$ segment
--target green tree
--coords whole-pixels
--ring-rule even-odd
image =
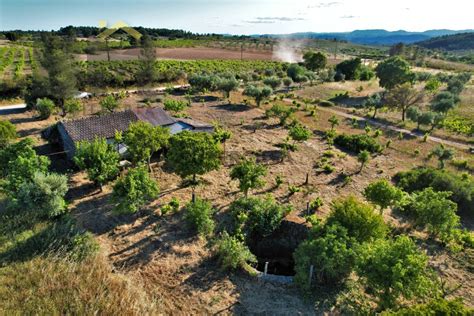
[[[232,136],[232,132],[229,130],[224,128],[219,124],[215,124],[214,127],[214,132],[213,136],[215,140],[216,141],[222,144],[223,144],[223,156],[225,156],[226,144],[226,143]]]
[[[142,121],[138,121],[130,124],[128,128],[123,135],[123,142],[127,147],[127,152],[135,163],[140,162],[146,162],[150,168],[151,157],[154,153],[167,146],[170,138],[170,133],[169,129],[161,126],[154,126],[147,122]]]
[[[215,75],[195,74],[190,77],[188,81],[194,91],[202,93],[202,92],[209,91],[216,91],[218,87],[219,78]]]
[[[222,151],[219,143],[215,141],[212,135],[208,133],[197,133],[189,131],[184,131],[171,137],[170,142],[169,150],[166,156],[166,162],[180,177],[185,178],[191,176],[193,177],[193,192],[195,186],[197,183],[196,176],[204,174],[210,171],[220,169]]]
[[[368,162],[370,158],[370,152],[366,150],[361,150],[363,151],[360,151],[357,157],[358,162],[362,165],[361,166],[359,172],[360,173],[364,167]]]
[[[450,148],[446,148],[443,144],[436,146],[430,153],[429,155],[430,159],[433,155],[434,156],[438,158],[438,164],[440,169],[444,169],[445,165],[445,161],[450,160],[452,159],[454,155],[454,151]]]
[[[52,98],[55,104],[59,105],[62,110],[62,115],[66,116],[65,104],[65,100],[72,98],[77,90],[77,83],[75,74],[76,70],[74,59],[68,47],[68,43],[59,37],[46,34],[42,34],[42,51],[41,64],[48,74],[47,83],[47,92]]]
[[[386,100],[387,105],[394,108],[401,110],[402,114],[402,121],[405,121],[405,115],[408,108],[417,104],[423,101],[424,94],[420,92],[409,83],[405,83],[390,89],[387,95]]]
[[[158,75],[156,65],[156,53],[154,45],[153,40],[149,35],[146,34],[141,37],[141,44],[142,48],[140,54],[140,67],[136,75],[137,77],[137,81],[142,84],[148,84],[157,81]]]
[[[441,87],[441,83],[436,77],[432,77],[426,82],[425,87],[424,89],[429,92],[434,94],[434,93],[438,92],[439,88]]]
[[[116,210],[121,213],[136,213],[149,202],[156,198],[159,192],[159,189],[157,184],[150,176],[145,165],[138,165],[137,167],[129,170],[126,174],[121,176],[116,182],[113,187],[112,199],[117,203]]]
[[[193,202],[189,202],[185,207],[185,218],[189,225],[198,232],[198,234],[204,237],[208,237],[211,236],[214,230],[215,226],[212,216],[215,211],[212,207],[211,203],[207,201],[199,199],[197,199]]]
[[[300,78],[303,77],[306,70],[305,68],[297,64],[292,64],[288,67],[287,71],[287,75],[294,81],[292,82],[300,82]]]
[[[233,167],[230,173],[231,180],[239,180],[239,188],[245,195],[247,198],[249,190],[263,187],[266,182],[262,179],[267,173],[267,168],[263,165],[256,163],[255,158],[243,158],[237,165]]]
[[[397,85],[401,85],[405,83],[410,83],[414,81],[415,77],[414,73],[411,72],[409,63],[401,57],[398,56],[389,58],[378,64],[375,70],[378,78],[380,79],[380,86],[389,90],[394,89]]]
[[[67,180],[66,176],[53,173],[47,174],[40,172],[36,172],[30,181],[23,182],[20,186],[18,192],[15,197],[14,204],[15,208],[21,211],[37,212],[41,216],[45,216],[51,218],[61,215],[67,211],[67,205],[64,197],[68,190]]]
[[[283,83],[286,88],[286,89],[288,92],[290,88],[293,82],[293,81],[290,77],[286,77],[283,79]]]
[[[362,202],[353,196],[348,197],[343,199],[339,199],[333,202],[331,206],[331,212],[327,219],[327,225],[337,224],[347,229],[347,235],[354,238],[360,243],[374,240],[376,239],[385,237],[388,229],[381,214],[376,213],[374,209],[371,205]]]
[[[297,123],[290,127],[289,132],[289,136],[293,139],[294,143],[299,142],[306,141],[311,137],[312,133],[312,131],[307,128],[302,124],[301,123]]]
[[[17,138],[17,134],[15,125],[10,122],[11,121],[5,120],[0,120],[0,149],[4,148]]]
[[[464,305],[461,298],[457,298],[450,300],[443,298],[437,298],[427,303],[423,304],[419,304],[407,307],[397,310],[394,312],[385,312],[381,315],[386,316],[414,316],[437,315],[445,315],[468,316],[474,314],[474,309],[471,308]]]
[[[453,194],[450,192],[436,192],[430,187],[418,192],[416,192],[411,195],[407,204],[403,207],[403,211],[413,218],[416,226],[426,228],[432,237],[438,237],[443,241],[448,241],[453,237],[453,233],[455,229],[459,228],[460,224],[460,219],[458,215],[456,215],[457,209],[457,205],[448,198]]]
[[[402,298],[407,299],[422,297],[432,289],[433,283],[430,278],[428,267],[428,257],[419,251],[415,243],[407,236],[402,235],[393,240],[379,239],[360,248],[356,261],[356,269],[360,277],[364,279],[367,287],[371,289],[378,300],[378,305],[380,309],[392,308],[397,306],[397,302]]]
[[[118,101],[114,96],[110,95],[108,95],[99,102],[101,107],[104,111],[113,112],[117,109],[118,109],[120,105]]]
[[[344,75],[344,79],[349,80],[355,80],[359,79],[359,74],[361,67],[362,63],[361,59],[357,57],[352,59],[343,61],[337,65],[335,69],[339,73]]]
[[[44,99],[37,99],[36,106],[35,106],[38,113],[40,119],[48,119],[52,114],[55,106],[53,101],[47,98],[42,98]]]
[[[28,182],[32,180],[36,172],[47,173],[50,161],[47,157],[37,155],[33,147],[33,141],[29,137],[18,142],[10,144],[5,147],[0,149],[0,161],[3,162],[0,167],[2,171],[3,180],[0,187],[9,195],[13,195],[16,194],[23,183]]]
[[[89,180],[93,181],[95,185],[99,186],[99,187],[102,192],[103,185],[112,180],[118,175],[119,171],[118,165],[119,163],[119,153],[103,138],[97,138],[92,141],[82,141],[77,144],[75,155],[73,159],[78,168],[87,172]]]
[[[452,93],[445,91],[438,93],[431,102],[431,109],[436,112],[439,112],[445,114],[450,110],[454,108],[459,102],[460,100],[458,96],[452,94]]]
[[[65,102],[64,106],[66,113],[75,114],[82,110],[83,108],[83,106],[80,100],[76,99],[72,98],[74,99],[67,99]]]
[[[373,110],[372,120],[373,119],[375,119],[377,112],[379,109],[383,108],[384,105],[382,101],[381,95],[378,93],[375,94],[369,97],[364,101],[363,106],[365,108],[369,110]]]
[[[393,206],[400,201],[403,196],[402,191],[394,186],[385,179],[382,179],[371,183],[365,188],[364,193],[365,198],[369,201],[379,206],[381,214],[388,206]]]
[[[177,100],[168,98],[169,99],[165,99],[163,103],[164,104],[164,108],[166,111],[170,111],[176,113],[178,113],[182,111],[187,108],[188,105],[187,102],[181,100]]]
[[[275,90],[279,87],[281,86],[282,82],[283,81],[279,78],[274,76],[273,77],[269,77],[265,79],[264,79],[263,83],[268,86]]]
[[[317,71],[322,69],[326,67],[327,62],[327,58],[326,55],[320,52],[308,51],[303,56],[304,64],[306,68],[313,71]]]
[[[234,78],[236,77],[232,77],[228,78],[220,78],[217,83],[217,90],[219,90],[223,92],[225,98],[229,98],[231,92],[236,90],[239,86],[239,82]]]
[[[301,288],[306,291],[310,290],[312,286],[319,284],[332,284],[342,281],[349,275],[353,268],[354,262],[354,252],[353,247],[357,242],[347,234],[347,230],[341,226],[336,224],[334,225],[327,225],[322,229],[322,233],[311,237],[300,244],[293,255],[295,263],[295,283]],[[313,266],[314,276],[317,282],[311,282],[309,275],[311,266]]]
[[[244,95],[249,96],[254,98],[257,106],[259,107],[261,103],[261,101],[270,96],[273,92],[271,88],[267,87],[257,87],[252,85],[248,85],[245,89],[243,93]]]

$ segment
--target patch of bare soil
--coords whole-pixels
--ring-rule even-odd
[[[234,60],[238,60],[242,59],[247,60],[279,60],[272,52],[266,51],[246,51],[245,49],[241,55],[240,50],[233,50],[217,48],[195,47],[190,47],[188,48],[155,48],[157,59],[195,60],[198,59],[210,60],[215,59]],[[139,58],[141,49],[137,48],[114,50],[110,51],[110,60],[134,60]],[[97,54],[79,54],[75,56],[82,61],[87,61],[107,60],[107,52],[101,52]]]

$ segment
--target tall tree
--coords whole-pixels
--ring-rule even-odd
[[[415,77],[414,73],[411,72],[409,63],[401,57],[397,56],[389,58],[378,64],[376,68],[376,73],[380,81],[380,86],[387,89],[393,89],[395,86],[414,81]]]
[[[154,43],[152,39],[149,35],[146,34],[141,37],[141,45],[142,47],[140,57],[140,62],[141,64],[140,69],[137,74],[137,78],[140,83],[145,84],[154,83],[157,79],[156,58],[156,53]]]
[[[320,52],[308,51],[303,56],[304,64],[306,68],[313,71],[317,71],[322,69],[326,67],[327,62],[327,58],[324,54]]]
[[[408,108],[422,102],[424,94],[416,89],[408,82],[403,84],[396,86],[390,89],[387,95],[386,99],[386,103],[388,106],[400,109],[402,113],[402,121],[405,121],[406,112]]]
[[[66,116],[65,101],[73,97],[77,90],[76,85],[75,66],[74,59],[66,43],[58,37],[46,34],[42,36],[42,44],[43,44],[41,61],[42,65],[48,74],[48,93],[62,110],[62,115]]]

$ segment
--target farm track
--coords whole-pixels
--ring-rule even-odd
[[[360,116],[347,113],[341,110],[331,109],[333,108],[318,107],[318,110],[337,115],[350,119],[354,119],[366,122],[371,124],[371,125],[392,131],[415,137],[422,137],[425,135],[420,132],[414,132],[407,129],[401,128],[388,124],[380,122],[376,120],[367,118]],[[432,136],[428,136],[428,140],[437,143],[450,146],[459,149],[468,151],[472,147],[468,145],[460,142],[453,141],[438,137]],[[292,103],[294,101],[290,99],[284,99],[284,101],[288,103]]]

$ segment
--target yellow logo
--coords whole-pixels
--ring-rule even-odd
[[[142,34],[137,31],[122,21],[119,21],[109,27],[107,27],[107,21],[103,20],[99,21],[99,27],[102,28],[107,28],[102,32],[96,36],[101,39],[105,39],[109,37],[117,31],[119,30],[123,30],[124,31],[131,36],[138,40],[142,37]]]

